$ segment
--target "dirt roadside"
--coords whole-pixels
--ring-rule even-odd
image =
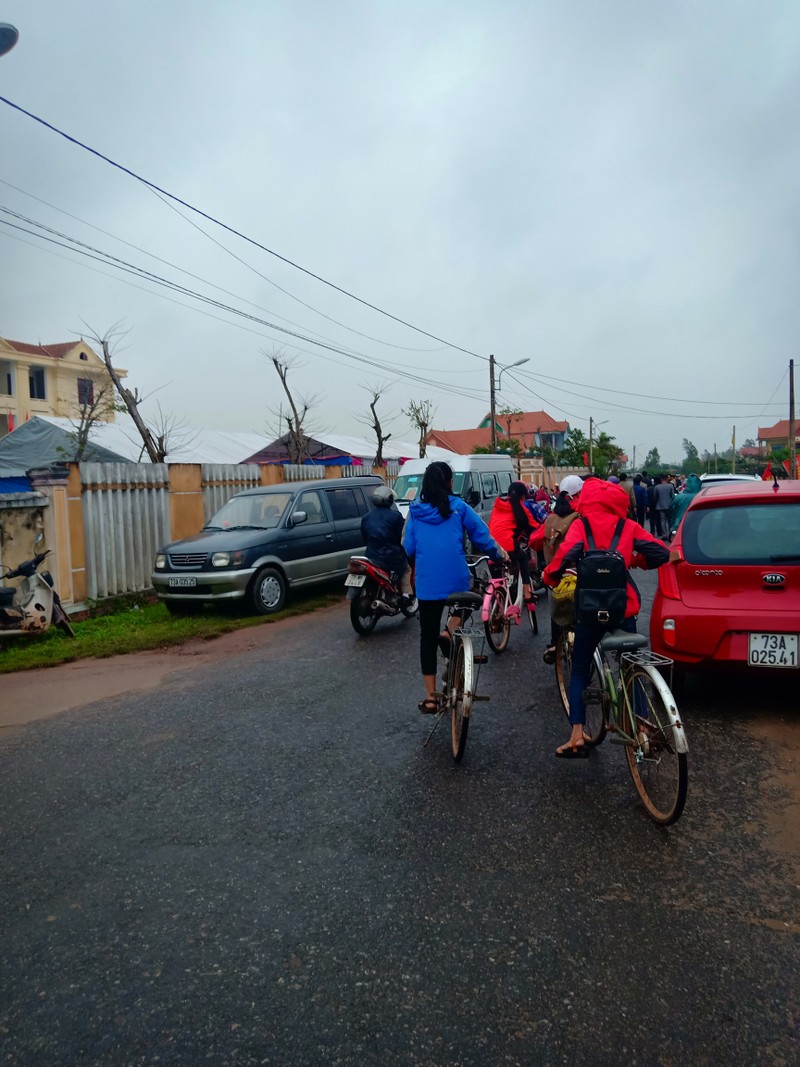
[[[266,649],[274,642],[274,627],[262,626],[233,631],[210,640],[202,639],[160,650],[134,653],[99,659],[85,659],[54,667],[5,674],[0,681],[0,736],[37,720],[49,718],[68,710],[127,693],[155,689],[168,677],[253,650]],[[304,626],[304,619],[299,616],[282,620],[281,627],[284,633]]]

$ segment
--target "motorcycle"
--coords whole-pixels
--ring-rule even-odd
[[[374,630],[379,617],[402,614],[406,617],[411,617],[417,612],[418,604],[416,597],[406,600],[402,597],[399,586],[390,572],[379,567],[364,556],[355,556],[350,559],[345,584],[350,605],[350,617],[353,627],[358,634],[366,636]]]
[[[15,569],[4,574],[5,579],[20,577],[24,579],[18,588],[0,586],[0,637],[14,635],[35,635],[46,632],[53,623],[69,636],[74,638],[75,634],[55,589],[52,577],[46,570],[38,573],[38,568],[51,551],[47,550],[24,562]]]

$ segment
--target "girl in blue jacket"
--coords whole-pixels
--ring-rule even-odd
[[[425,470],[419,498],[411,503],[404,536],[404,546],[407,554],[415,563],[415,581],[419,607],[420,629],[420,658],[425,696],[418,706],[423,713],[437,713],[438,705],[435,695],[436,680],[437,646],[447,655],[452,640],[450,627],[460,626],[460,620],[455,617],[441,630],[442,615],[448,595],[470,589],[471,578],[464,551],[464,533],[476,549],[497,561],[508,558],[506,553],[493,539],[486,525],[473,509],[452,493],[453,471],[446,462],[433,462]]]

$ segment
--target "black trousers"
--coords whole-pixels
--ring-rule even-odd
[[[426,675],[435,675],[437,667],[437,654],[439,646],[439,636],[442,629],[442,614],[446,604],[446,600],[419,600],[420,640],[420,654],[421,674]]]

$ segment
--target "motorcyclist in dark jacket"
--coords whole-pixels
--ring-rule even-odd
[[[393,506],[395,498],[394,491],[384,485],[377,488],[371,496],[375,506],[361,519],[361,533],[366,545],[365,554],[370,561],[385,570],[399,576],[401,593],[405,597],[411,598],[410,569],[407,556],[402,544],[404,520],[399,511]]]

